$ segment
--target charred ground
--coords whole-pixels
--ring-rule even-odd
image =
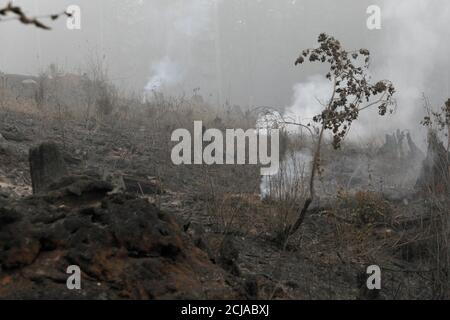
[[[251,166],[173,166],[170,161],[170,132],[175,128],[190,125],[201,118],[210,127],[252,127],[256,120],[254,114],[230,106],[226,111],[213,111],[196,98],[177,103],[166,100],[125,109],[116,108],[110,115],[86,115],[70,109],[37,109],[31,104],[10,104],[1,110],[1,141],[0,278],[2,298],[200,298],[324,299],[383,298],[444,298],[448,296],[448,247],[443,247],[448,237],[448,197],[438,193],[432,195],[416,188],[413,172],[420,173],[425,154],[413,156],[411,145],[400,152],[395,135],[387,138],[384,146],[359,146],[348,144],[336,153],[327,145],[322,159],[324,171],[319,179],[320,199],[314,203],[301,229],[284,247],[279,240],[280,231],[295,218],[302,195],[302,176],[296,177],[297,198],[271,196],[261,200],[259,168]],[[32,194],[29,160],[29,149],[49,141],[59,148],[70,178],[63,179],[44,192]],[[383,272],[383,289],[374,296],[365,291],[365,269],[372,264],[378,264]],[[67,291],[65,267],[74,264],[79,265],[83,273],[83,290]],[[299,150],[309,146],[287,143],[288,149]]]

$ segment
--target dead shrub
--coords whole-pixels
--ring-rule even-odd
[[[393,209],[388,201],[387,201],[379,194],[369,191],[359,191],[354,194],[349,194],[340,190],[338,194],[337,206],[335,210],[337,216],[342,216],[360,226],[369,225],[393,225]]]
[[[255,227],[254,220],[258,213],[258,206],[256,203],[255,198],[250,195],[244,194],[236,194],[227,193],[211,197],[207,202],[207,210],[217,231],[225,235],[247,235]]]
[[[306,196],[307,188],[307,174],[309,163],[309,155],[306,149],[298,150],[291,149],[285,152],[284,158],[280,165],[279,171],[276,175],[263,177],[262,185],[263,199],[268,208],[270,220],[269,223],[269,231],[277,241],[283,241],[286,235],[285,230],[289,226],[294,222],[297,215],[299,204],[303,202]]]
[[[430,219],[424,231],[425,234],[429,240],[427,242],[428,248],[428,264],[430,265],[431,275],[431,285],[433,297],[435,299],[450,299],[450,216],[449,212],[450,202],[450,197],[437,197],[433,195],[430,195],[430,205],[428,214]]]

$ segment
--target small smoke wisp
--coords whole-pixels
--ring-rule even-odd
[[[286,109],[284,116],[285,118],[294,120],[292,121],[306,125],[312,122],[313,117],[321,113],[326,103],[327,105],[332,93],[332,87],[331,82],[321,75],[309,76],[306,82],[298,83],[293,86],[294,93],[292,105]]]
[[[420,137],[425,135],[420,126],[420,122],[423,118],[424,113],[422,95],[429,96],[436,105],[444,102],[449,94],[448,90],[449,78],[448,73],[450,52],[448,42],[450,35],[450,28],[448,28],[448,19],[450,15],[450,2],[446,0],[427,1],[423,0],[403,0],[389,1],[385,0],[382,5],[383,31],[384,35],[376,49],[377,60],[373,68],[375,77],[387,78],[393,82],[397,90],[396,97],[398,108],[389,123],[384,125],[389,127],[391,131],[397,128],[410,130],[414,133],[420,133]]]
[[[146,93],[157,92],[162,91],[178,84],[183,78],[183,72],[181,67],[177,63],[170,59],[170,57],[166,56],[159,62],[153,65],[152,70],[153,75],[152,76],[145,87]]]
[[[288,197],[293,199],[301,195],[306,191],[302,188],[307,184],[305,182],[310,173],[313,158],[310,150],[305,148],[300,150],[288,152],[281,164],[277,174],[270,176],[262,176],[260,184],[260,195],[262,199],[269,198],[277,200]]]
[[[152,75],[144,89],[147,96],[149,92],[172,91],[176,85],[181,87],[179,89],[186,90],[186,87],[192,86],[197,87],[197,84],[193,83],[197,72],[195,63],[192,56],[191,47],[196,45],[196,41],[200,39],[210,30],[212,25],[216,6],[222,1],[220,0],[172,0],[166,2],[158,11],[158,15],[163,16],[165,21],[169,21],[173,22],[165,29],[166,34],[165,55],[163,59],[153,64],[151,69]]]

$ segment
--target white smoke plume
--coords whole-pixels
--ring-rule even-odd
[[[383,76],[393,81],[396,87],[398,107],[397,112],[390,122],[397,125],[416,131],[420,127],[419,123],[424,114],[422,98],[422,93],[430,98],[433,104],[440,106],[449,96],[449,83],[450,51],[448,45],[448,39],[450,39],[450,28],[448,28],[448,19],[450,15],[450,2],[446,0],[429,1],[423,0],[401,0],[397,1],[383,1],[383,10],[384,27],[386,35],[382,39],[379,47],[383,49],[382,59],[376,64],[375,75],[379,77]]]
[[[306,82],[298,83],[293,86],[294,93],[293,100],[293,104],[286,109],[285,116],[289,119],[291,119],[295,122],[305,124],[311,123],[314,116],[320,114],[323,106],[331,96],[332,92],[332,86],[330,81],[321,75],[309,76]]]
[[[145,88],[147,94],[151,91],[161,91],[172,89],[178,85],[182,85],[192,67],[192,60],[190,48],[195,45],[195,41],[204,36],[205,32],[211,29],[216,6],[222,0],[172,0],[166,2],[158,8],[158,15],[164,16],[164,21],[171,21],[170,25],[167,26],[166,35],[166,45],[165,54],[160,61],[153,63],[150,78]]]
[[[175,62],[170,59],[170,57],[166,56],[160,61],[152,66],[152,71],[153,75],[145,87],[145,91],[148,92],[162,91],[165,87],[169,87],[175,85],[182,80],[183,76],[183,72],[180,66]]]
[[[370,44],[373,63],[370,67],[370,72],[374,81],[388,79],[392,81],[397,90],[395,97],[397,104],[394,114],[379,118],[376,108],[362,112],[358,121],[353,124],[348,139],[357,138],[362,140],[374,137],[383,137],[386,132],[392,133],[395,129],[410,130],[421,145],[425,142],[425,135],[420,123],[424,115],[422,96],[427,95],[435,106],[439,106],[450,97],[449,88],[450,50],[448,44],[450,37],[450,28],[448,28],[448,17],[450,17],[450,1],[446,0],[429,1],[423,0],[402,0],[386,1],[381,4],[383,28],[378,32],[382,33],[378,41]],[[325,102],[329,99],[331,87],[330,82],[319,76],[308,77],[307,82],[301,83],[295,85],[292,105],[286,109],[286,115],[293,116],[298,120],[303,118],[307,122],[323,108],[317,100]]]

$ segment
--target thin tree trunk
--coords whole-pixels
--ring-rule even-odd
[[[302,209],[300,212],[299,216],[295,223],[289,229],[287,233],[290,235],[294,234],[299,228],[303,222],[309,207],[313,201],[315,197],[315,177],[319,166],[320,158],[321,145],[323,138],[323,136],[325,129],[324,125],[322,125],[317,144],[316,150],[314,156],[311,174],[309,184],[309,189],[310,193],[309,198],[306,199]]]
[[[320,163],[321,146],[325,129],[326,119],[322,119],[322,126],[320,131],[314,156],[309,185],[309,189],[310,193],[309,198],[306,199],[303,207],[300,212],[296,222],[286,230],[286,235],[288,237],[296,232],[302,224],[304,220],[309,207],[315,198],[315,177],[319,167]],[[334,99],[336,92],[336,79],[334,79],[333,84],[333,92],[328,104],[326,110],[330,109]]]

